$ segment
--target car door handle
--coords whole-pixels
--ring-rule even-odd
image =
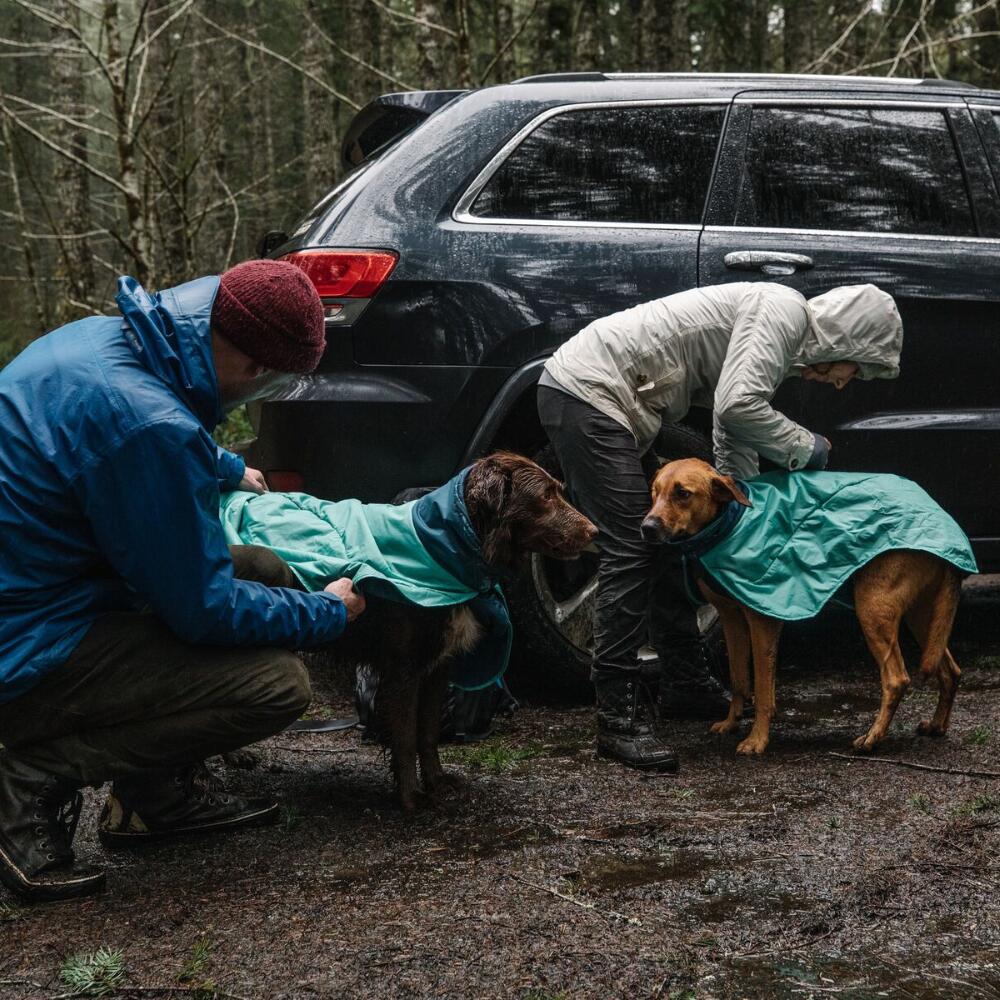
[[[733,251],[724,256],[725,266],[731,269],[749,271],[756,270],[770,276],[788,276],[799,270],[807,270],[815,266],[812,258],[806,255],[784,252],[744,251]]]

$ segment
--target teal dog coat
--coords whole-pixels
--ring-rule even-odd
[[[301,493],[230,493],[222,497],[220,515],[227,543],[265,545],[283,558],[307,591],[319,591],[334,579],[349,577],[362,594],[429,607],[444,607],[467,603],[483,630],[477,646],[452,662],[452,683],[465,690],[476,690],[497,682],[507,668],[513,632],[506,604],[495,576],[484,560],[463,499],[468,468],[441,487],[415,501],[400,505],[366,504],[356,500],[326,501]]]
[[[772,472],[739,484],[752,504],[749,509],[731,500],[717,519],[696,535],[670,544],[682,553],[688,571],[703,571],[710,584],[761,614],[788,621],[814,617],[852,574],[881,553],[892,550],[917,550],[935,554],[968,574],[978,572],[969,541],[956,522],[916,483],[894,475],[822,472]]]

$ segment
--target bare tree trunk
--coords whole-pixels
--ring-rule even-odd
[[[459,87],[468,88],[472,87],[472,53],[469,20],[469,0],[453,0],[454,4],[456,74],[454,81],[447,81],[439,77],[437,86],[450,82],[456,83]]]
[[[61,207],[61,223],[56,276],[65,279],[68,296],[59,299],[57,319],[64,322],[92,309],[96,298],[96,285],[91,247],[86,235],[92,228],[90,194],[90,177],[84,165],[89,159],[88,138],[85,129],[62,120],[57,120],[56,137],[62,146],[70,151],[78,162],[62,157],[56,157],[54,179]],[[57,28],[54,33],[58,44],[50,60],[51,74],[52,103],[69,117],[80,120],[86,117],[84,77],[78,57],[66,51],[74,40],[69,32]],[[62,0],[57,5],[57,13],[69,22],[80,24],[75,4]]]
[[[642,0],[641,21],[635,30],[645,38],[647,68],[661,72],[680,71],[690,71],[692,64],[691,42],[688,18],[690,4],[685,0]]]
[[[153,277],[152,245],[149,226],[136,157],[136,148],[129,117],[129,96],[127,90],[127,74],[131,60],[122,49],[119,21],[118,0],[104,0],[102,11],[103,28],[107,47],[107,73],[111,94],[112,114],[115,130],[119,172],[118,179],[122,188],[127,220],[127,243],[134,262],[135,276],[140,283],[149,283]]]
[[[334,125],[334,109],[331,105],[334,99],[304,75],[302,96],[308,136],[304,152],[305,203],[311,204],[318,200],[333,183],[339,151]],[[306,19],[303,26],[302,67],[321,80],[327,78],[329,51],[320,35]],[[314,19],[317,13],[315,0],[305,0]]]
[[[14,142],[9,118],[5,115],[0,115],[0,130],[7,158],[13,213],[21,240],[26,273],[31,290],[39,328],[44,331],[49,328],[47,308],[40,288],[38,272],[33,248],[30,240],[26,235],[28,231],[24,207],[21,194]]]
[[[569,0],[546,0],[543,15],[538,20],[539,25],[537,34],[534,74],[564,71],[570,67],[572,50],[572,11]]]
[[[513,6],[511,0],[493,0],[493,30],[494,40],[493,50],[496,63],[494,69],[493,78],[501,82],[506,82],[512,80],[516,74],[514,49],[512,45],[504,51],[504,47],[514,33],[514,27]]]
[[[816,37],[818,13],[816,0],[787,0],[783,5],[782,62],[784,72],[799,72],[816,57]]]
[[[414,14],[422,23],[414,24],[414,36],[418,53],[417,70],[417,81],[423,89],[434,89],[440,85],[443,58],[442,51],[442,33],[434,26],[442,24],[442,10],[437,0],[414,0]]]
[[[574,67],[580,70],[596,70],[601,68],[601,48],[599,38],[599,0],[579,0],[576,29],[573,36],[574,58]]]

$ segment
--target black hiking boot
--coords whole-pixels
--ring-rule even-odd
[[[223,791],[220,784],[203,764],[196,764],[169,775],[117,780],[104,805],[99,822],[99,839],[109,849],[126,848],[186,835],[229,830],[243,827],[265,825],[276,820],[278,804],[262,800],[247,800]]]
[[[664,743],[655,730],[656,715],[653,701],[638,674],[624,674],[595,680],[598,710],[597,750],[598,754],[639,770],[676,772],[678,768],[677,754]]]
[[[82,805],[82,796],[77,786],[0,753],[0,882],[22,899],[32,902],[48,902],[90,895],[101,890],[105,884],[105,873],[94,867],[76,864],[72,844]]]
[[[663,718],[720,720],[728,715],[731,693],[715,678],[720,666],[718,644],[707,638],[703,640],[675,646],[660,653],[661,669],[659,692],[660,711]],[[724,644],[721,648],[724,663]]]

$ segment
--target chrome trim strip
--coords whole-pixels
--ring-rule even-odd
[[[974,103],[968,103],[969,110],[983,110],[996,113],[1000,111],[1000,98],[997,103],[992,105],[988,104]]]
[[[827,95],[818,96],[814,98],[793,98],[769,97],[763,96],[757,98],[747,97],[734,97],[734,104],[764,106],[869,107],[901,108],[943,110],[948,109],[967,110],[968,104],[961,102],[928,100],[922,101],[879,99],[838,98]]]
[[[925,82],[923,78],[902,78],[882,76],[858,76],[843,74],[814,74],[733,72],[679,72],[639,73],[621,72],[603,74],[607,79],[632,80],[674,78],[689,80],[694,79],[719,79],[731,81],[735,84],[745,79],[762,80],[788,80],[858,82],[868,83],[875,82],[909,86],[918,86]],[[956,89],[975,89],[954,81],[945,81],[953,84]]]
[[[728,106],[731,102],[730,97],[720,98],[682,99],[657,99],[579,103],[560,105],[542,112],[517,131],[486,164],[461,197],[452,212],[452,220],[461,223],[516,224],[535,225],[570,225],[608,227],[636,226],[656,228],[701,228],[701,225],[666,225],[647,223],[599,223],[581,222],[567,223],[554,220],[542,222],[535,220],[497,220],[476,216],[471,213],[471,206],[496,171],[516,147],[532,132],[549,119],[557,115],[574,111],[610,108],[657,106],[694,106],[715,105]]]
[[[892,239],[943,242],[957,242],[1000,246],[1000,238],[918,234],[908,234],[889,232],[851,231],[763,227],[731,226],[711,225],[705,227],[705,232],[723,232],[757,234],[770,234],[800,236],[829,236],[876,239]]]
[[[556,227],[615,229],[687,230],[692,231],[700,231],[704,227],[700,224],[680,224],[624,222],[611,222],[568,220],[546,220],[497,218],[477,216],[466,213],[460,216],[454,215],[453,220],[467,225],[494,226],[514,226],[551,228]]]

